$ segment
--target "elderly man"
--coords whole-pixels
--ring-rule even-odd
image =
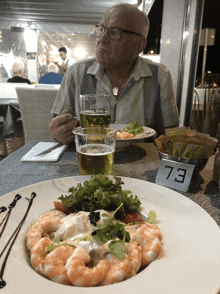
[[[63,77],[61,75],[57,74],[58,70],[58,67],[54,64],[50,64],[48,67],[47,74],[46,74],[41,77],[40,78],[38,83],[41,84],[61,84]]]
[[[13,77],[8,79],[7,82],[14,83],[23,83],[32,84],[30,80],[25,78],[24,73],[24,65],[20,60],[16,60],[13,64],[11,69],[13,74]]]
[[[77,63],[67,71],[62,83],[52,111],[54,113],[61,113],[61,115],[53,119],[50,125],[50,129],[55,139],[65,144],[71,143],[74,139],[72,132],[79,120],[79,98],[80,94],[89,94],[94,93],[111,95],[111,122],[123,123],[126,124],[137,120],[142,125],[151,127],[156,130],[158,135],[162,134],[165,128],[177,126],[179,122],[179,117],[174,96],[172,82],[170,74],[168,70],[165,66],[140,57],[139,54],[146,48],[149,25],[148,17],[144,13],[134,6],[129,4],[120,4],[111,8],[107,11],[99,24],[95,26],[95,33],[97,37],[96,61],[94,58]]]

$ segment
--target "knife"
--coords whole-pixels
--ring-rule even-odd
[[[39,156],[50,153],[50,152],[63,145],[62,143],[60,143],[56,144],[56,145],[45,150],[41,152],[36,155],[35,154],[35,158],[37,156]]]

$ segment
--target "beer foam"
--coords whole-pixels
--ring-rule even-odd
[[[79,147],[78,152],[82,154],[89,155],[97,156],[100,155],[104,155],[115,152],[113,146],[110,146],[102,144],[103,145],[95,144],[89,144],[87,145],[86,145]]]

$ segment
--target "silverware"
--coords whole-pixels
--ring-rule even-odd
[[[62,143],[60,143],[56,144],[56,145],[45,150],[36,155],[35,154],[35,158],[37,156],[39,156],[50,153],[50,152],[63,145]]]

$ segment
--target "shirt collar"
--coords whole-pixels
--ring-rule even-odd
[[[69,59],[70,58],[66,58],[63,62],[65,65]]]
[[[138,58],[136,62],[133,70],[131,76],[133,76],[136,81],[140,80],[141,77],[144,77],[153,76],[153,75],[146,61],[147,60],[145,60],[139,56],[138,57]]]
[[[87,75],[88,74],[96,75],[94,76],[98,79],[102,79],[105,72],[103,68],[101,66],[96,60],[88,69],[87,71]]]
[[[143,58],[139,57],[138,57],[131,75],[131,77],[134,77],[135,81],[141,80],[139,79],[142,77],[144,77],[153,76],[153,75],[147,63]],[[105,71],[97,61],[96,61],[88,68],[87,73],[88,74],[90,74],[95,75],[95,76],[98,80],[103,79],[103,78]]]

